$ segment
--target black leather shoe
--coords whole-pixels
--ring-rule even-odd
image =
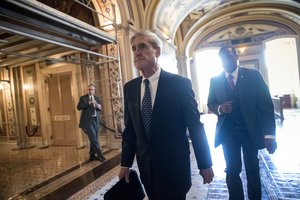
[[[99,160],[99,158],[95,156],[90,156],[89,161]]]
[[[101,155],[99,158],[100,163],[101,162],[103,162],[107,159],[105,157]]]

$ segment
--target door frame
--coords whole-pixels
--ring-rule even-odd
[[[79,95],[78,90],[79,92],[81,84],[80,80],[80,66],[72,64],[57,63],[59,64],[50,65],[52,66],[47,68],[41,69],[41,78],[42,78],[40,87],[40,93],[41,123],[41,128],[43,132],[43,140],[44,146],[53,145],[52,133],[52,129],[51,122],[49,109],[50,105],[49,100],[49,89],[46,80],[50,74],[71,73],[71,92],[75,108],[73,109],[77,110],[76,106],[79,99]],[[81,148],[84,147],[84,137],[80,128],[78,127],[76,130],[77,148]],[[76,118],[77,124],[79,124],[80,114],[79,112],[76,112]]]

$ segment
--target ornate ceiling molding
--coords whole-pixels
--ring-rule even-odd
[[[254,21],[261,22],[261,24],[267,24],[272,22],[282,24],[282,26],[290,27],[291,32],[298,33],[300,32],[299,28],[299,24],[300,15],[298,14],[300,11],[300,4],[291,4],[291,2],[282,2],[281,0],[279,4],[272,3],[265,1],[260,1],[255,3],[251,2],[239,4],[230,7],[220,8],[214,12],[209,13],[197,21],[191,28],[186,35],[183,42],[182,48],[180,52],[186,52],[184,53],[190,56],[196,47],[203,38],[207,39],[208,35],[209,35],[218,30],[222,31],[223,30],[234,25],[241,24],[249,24],[250,21]]]

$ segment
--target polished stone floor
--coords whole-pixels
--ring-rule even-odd
[[[44,149],[39,148],[34,148],[23,150],[12,150],[8,148],[0,148],[0,200],[15,199],[74,199],[102,200],[105,192],[114,184],[118,181],[117,175],[118,167],[114,167],[108,163],[120,152],[107,149],[103,149],[108,160],[103,163],[95,161],[91,162],[87,162],[88,156],[88,148],[78,149],[71,147],[51,147]],[[278,120],[277,127],[277,134],[278,148],[274,155],[270,155],[264,150],[259,152],[261,172],[261,177],[263,184],[263,200],[290,200],[300,199],[300,158],[298,154],[300,151],[300,133],[299,129],[300,117],[300,110],[284,110],[285,119],[282,123]],[[214,149],[213,144],[214,130],[216,118],[212,115],[203,115],[202,120],[205,124],[206,131],[211,148],[214,166],[215,177],[213,182],[208,185],[203,185],[202,180],[198,173],[193,155],[191,156],[192,162],[192,177],[193,185],[187,196],[187,200],[202,200],[206,199],[211,200],[219,200],[228,199],[227,189],[225,184],[224,161],[221,148]],[[71,195],[63,195],[64,192],[59,193],[57,188],[62,187],[71,181],[72,183],[60,191],[65,191],[74,190]],[[243,171],[242,175],[245,185],[245,175]],[[45,197],[46,192],[47,194],[55,193],[56,195],[49,195]],[[76,180],[79,176],[81,180]]]
[[[0,200],[29,199],[65,199],[86,186],[91,182],[101,176],[119,163],[119,159],[116,155],[120,155],[120,150],[115,150],[109,149],[104,145],[102,150],[107,160],[105,162],[95,161],[89,162],[89,148],[87,147],[79,149],[73,147],[63,146],[52,146],[48,148],[42,148],[35,147],[27,149],[19,150],[10,147],[0,147]]]

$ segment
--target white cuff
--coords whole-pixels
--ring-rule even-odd
[[[265,135],[265,139],[275,139],[277,138],[273,135]]]
[[[224,113],[221,113],[221,109],[220,111],[221,105],[219,105],[217,110],[219,115],[222,115]]]

